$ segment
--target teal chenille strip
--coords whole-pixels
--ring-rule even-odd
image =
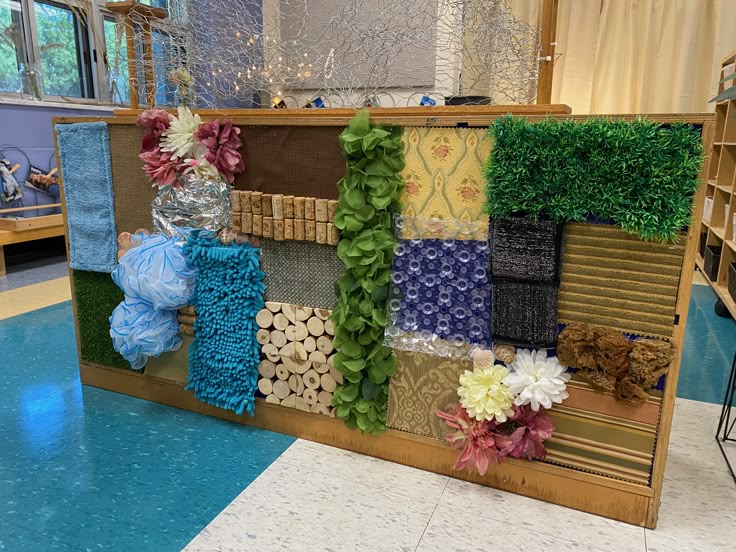
[[[196,308],[195,337],[189,352],[189,375],[186,389],[194,391],[196,398],[209,404],[241,414],[246,410],[252,415],[254,411],[254,396],[257,385],[260,347],[256,340],[256,313],[264,307],[264,275],[259,266],[260,259],[259,250],[247,243],[223,245],[218,239],[210,239],[195,233],[186,242],[185,251],[190,262],[197,270],[194,304]]]

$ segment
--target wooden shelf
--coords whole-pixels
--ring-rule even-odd
[[[724,191],[729,193],[733,192],[733,185],[729,186],[721,184],[722,185],[716,185],[717,188]]]
[[[727,308],[734,319],[736,319],[736,303],[731,297],[726,286],[722,286],[718,285],[711,280],[705,272],[704,270],[702,257],[698,255],[696,258],[696,265],[700,270],[702,275],[710,285],[719,298]]]
[[[724,227],[710,227],[710,229],[716,236],[722,240],[724,240],[725,232],[725,231]]]

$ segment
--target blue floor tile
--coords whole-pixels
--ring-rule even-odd
[[[681,369],[676,396],[689,399],[720,404],[723,400],[728,377],[736,346],[736,322],[730,318],[719,318],[714,311],[717,296],[708,285],[693,285],[684,345]]]
[[[0,321],[0,357],[4,371],[0,383],[0,427],[4,428],[0,456],[0,550],[102,550],[179,551],[295,440],[291,437],[227,422],[79,384],[71,307],[69,302]]]

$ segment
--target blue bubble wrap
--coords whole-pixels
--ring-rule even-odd
[[[197,270],[194,303],[196,308],[195,337],[189,351],[189,376],[186,388],[194,391],[196,398],[209,404],[241,414],[246,410],[252,415],[254,411],[254,397],[257,387],[260,346],[256,340],[256,313],[264,307],[264,274],[260,269],[259,250],[247,243],[223,245],[218,239],[205,238],[200,232],[194,232],[184,247],[188,260]]]

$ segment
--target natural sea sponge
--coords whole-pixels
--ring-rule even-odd
[[[598,365],[596,357],[595,334],[592,328],[585,324],[574,323],[569,325],[559,334],[557,345],[557,355],[561,364],[580,369],[596,369]]]
[[[512,363],[515,357],[516,353],[514,345],[504,344],[496,344],[493,349],[497,359],[504,363],[508,365]]]
[[[645,403],[649,397],[648,393],[639,386],[632,382],[631,378],[625,377],[616,382],[614,397],[618,400],[624,402],[632,406],[639,406]]]
[[[594,388],[599,391],[611,393],[615,393],[616,378],[604,372],[596,370],[582,370],[577,373],[582,379],[588,383]]]
[[[623,376],[628,370],[630,365],[629,354],[633,347],[632,342],[627,339],[622,333],[611,330],[603,332],[596,331],[598,335],[595,341],[595,356],[598,366],[609,374],[616,377]]]
[[[645,389],[655,386],[660,378],[668,372],[670,364],[674,358],[675,352],[674,346],[670,343],[665,341],[654,339],[640,339],[634,343],[633,349],[629,355],[631,366],[629,371],[632,381]]]

